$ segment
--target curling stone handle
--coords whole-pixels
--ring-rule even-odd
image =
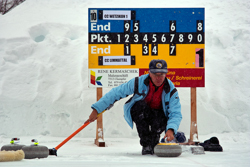
[[[32,139],[31,142],[35,144],[32,144],[37,146],[39,144],[37,139]]]
[[[21,142],[20,141],[19,142],[20,138],[12,138],[10,142],[12,144],[17,143]]]

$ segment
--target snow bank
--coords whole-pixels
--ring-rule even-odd
[[[13,137],[22,136],[46,135],[51,136],[68,136],[84,123],[91,111],[90,105],[96,101],[96,90],[88,88],[88,50],[87,9],[91,7],[205,7],[206,13],[206,24],[205,28],[206,36],[206,72],[205,76],[206,88],[197,88],[198,112],[198,134],[204,134],[234,132],[250,132],[250,88],[249,84],[250,56],[247,48],[250,44],[249,15],[250,4],[247,0],[236,2],[232,0],[216,2],[206,1],[193,2],[182,0],[177,2],[147,1],[136,1],[128,0],[124,6],[124,1],[85,1],[81,0],[73,1],[48,0],[38,1],[27,0],[6,15],[0,17],[0,122],[1,128],[0,135]],[[131,130],[124,120],[122,107],[127,99],[123,99],[115,104],[113,108],[104,114],[104,137],[132,137],[137,136],[136,130]],[[190,122],[190,88],[178,88],[182,105],[183,120],[179,130],[189,134]],[[78,136],[89,137],[94,137],[96,128],[94,122]],[[104,94],[110,89],[104,88]]]

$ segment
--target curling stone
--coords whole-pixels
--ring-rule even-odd
[[[154,152],[157,156],[162,157],[177,157],[181,155],[182,151],[182,150],[181,146],[176,143],[160,143],[156,145],[154,149]]]
[[[49,149],[45,146],[41,146],[37,144],[39,144],[37,140],[35,139],[30,140],[35,143],[29,146],[26,146],[22,147],[23,152],[24,150],[25,155],[25,159],[43,158],[47,158],[49,154]]]
[[[12,138],[10,142],[10,144],[2,146],[1,151],[5,150],[6,151],[14,151],[21,150],[23,146],[24,146],[26,145],[16,144],[20,142],[20,140],[19,142],[20,138]]]

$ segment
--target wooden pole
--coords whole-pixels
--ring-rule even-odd
[[[97,119],[96,134],[95,144],[100,147],[105,147],[104,137],[103,132],[103,119],[102,114],[100,114]],[[99,88],[98,86],[97,91],[97,102],[102,96],[102,88]]]
[[[195,141],[193,140],[197,141],[198,139],[197,121],[197,109],[196,105],[197,107],[196,92],[196,87],[192,87],[191,90],[191,119],[190,134],[190,141]]]

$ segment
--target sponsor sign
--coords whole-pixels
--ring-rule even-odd
[[[132,78],[139,76],[139,69],[93,69],[89,70],[90,75],[89,86],[90,87],[115,87],[127,82]]]

